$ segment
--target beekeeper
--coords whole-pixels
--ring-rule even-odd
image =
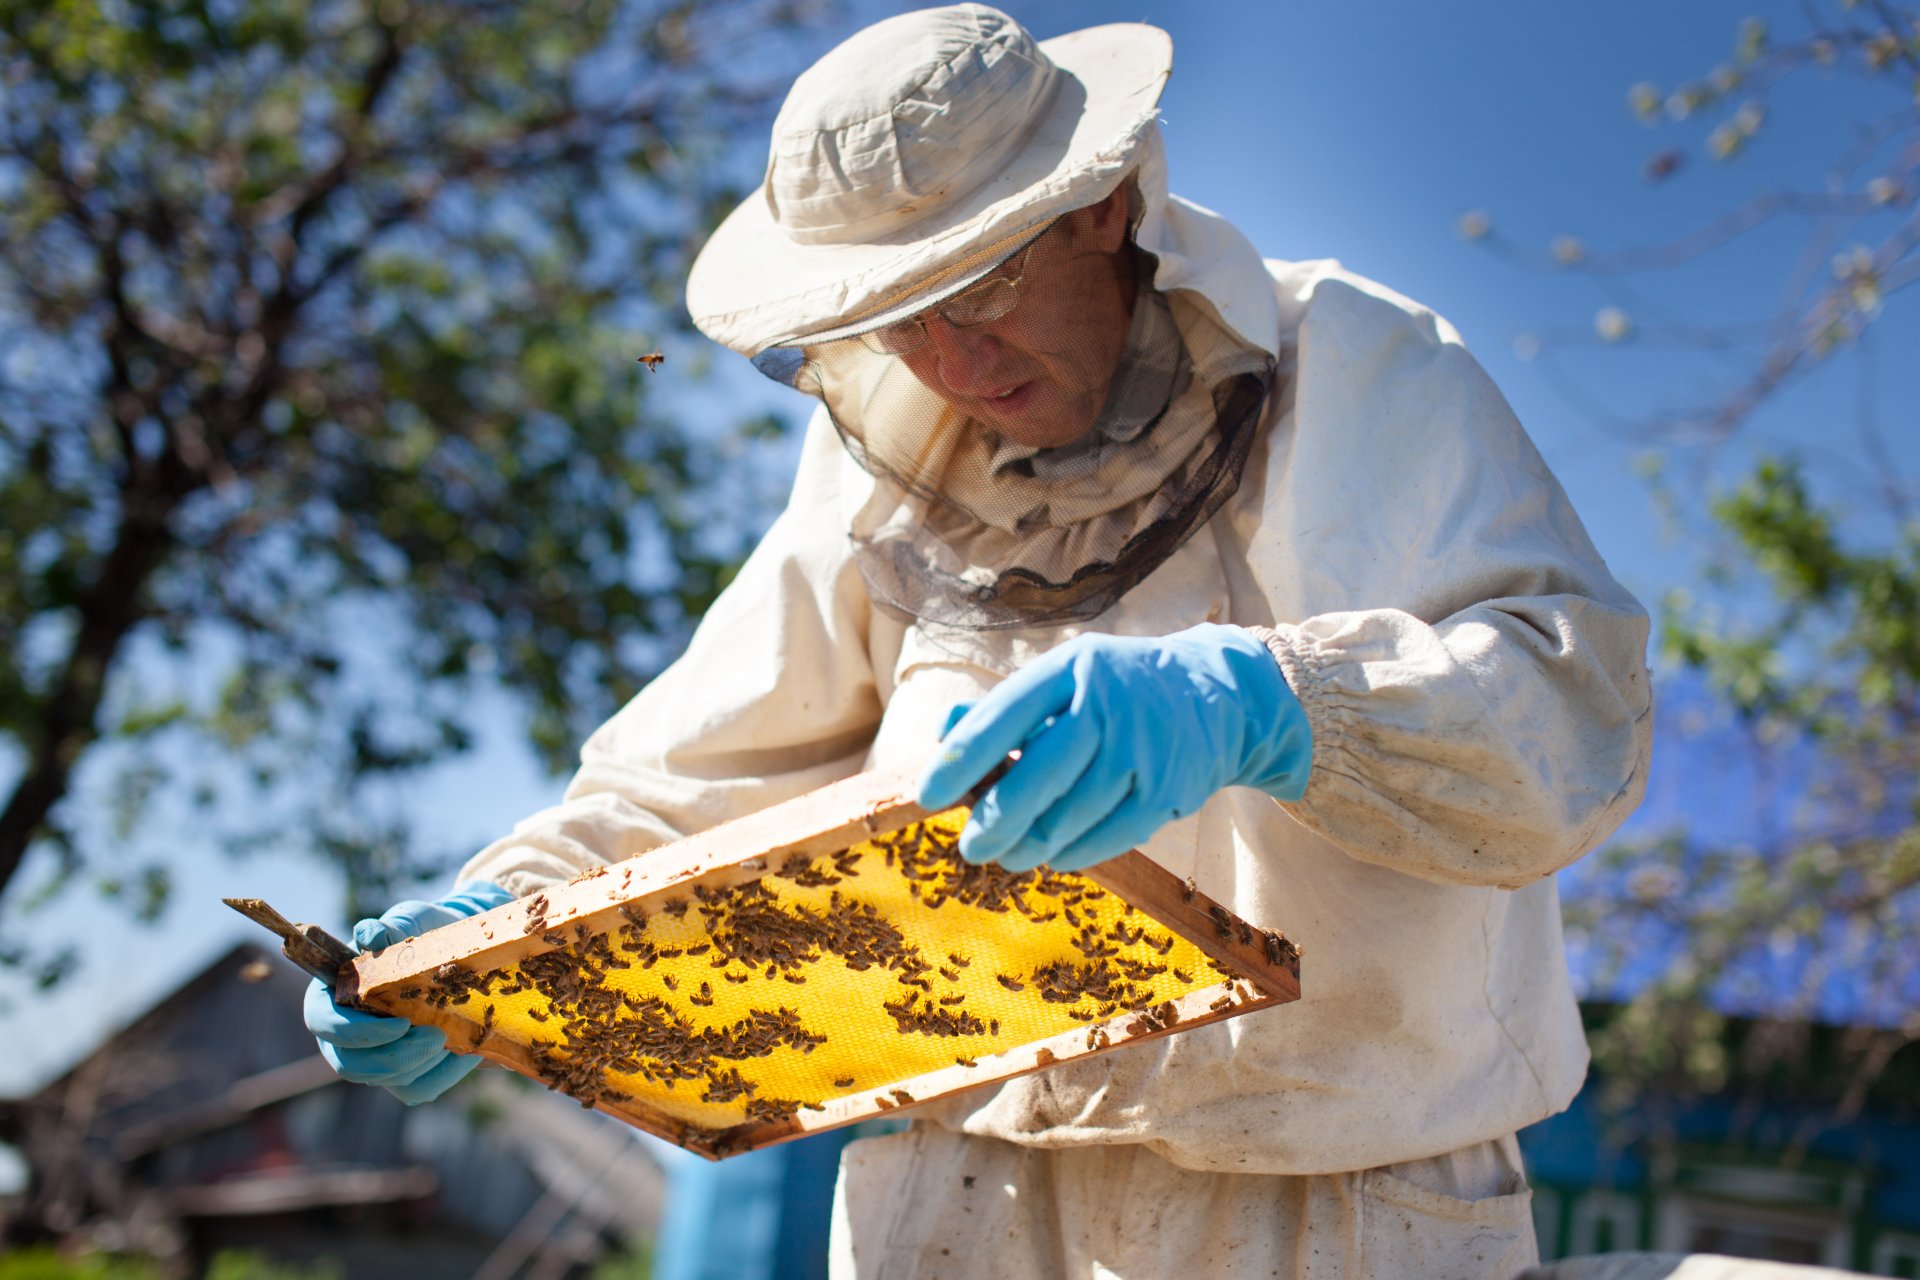
[[[1588,1059],[1564,961],[1553,873],[1602,841],[1640,798],[1651,731],[1644,610],[1611,578],[1553,476],[1455,332],[1429,310],[1327,262],[1267,261],[1223,218],[1169,195],[1156,105],[1172,61],[1168,36],[1147,25],[1100,26],[1039,43],[1001,11],[963,4],[894,17],[856,34],[797,80],[777,120],[766,181],[716,232],[692,270],[688,306],[703,331],[817,400],[789,504],[677,662],[588,741],[567,797],[470,861],[461,895],[371,925],[363,945],[491,905],[873,767],[922,770],[923,804],[949,805],[1014,750],[1020,758],[976,807],[961,846],[971,860],[1079,869],[1135,846],[1254,922],[1284,929],[1305,952],[1300,1002],[1072,1063],[920,1109],[912,1129],[847,1148],[835,1209],[835,1274],[865,1277],[1508,1277],[1536,1256],[1515,1131],[1569,1105]],[[439,1092],[470,1065],[396,1019],[353,1021],[320,996],[315,1019],[337,1064],[415,1098]]]

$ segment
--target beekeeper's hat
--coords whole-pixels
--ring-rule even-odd
[[[692,267],[686,300],[695,323],[713,339],[747,355],[798,339],[875,324],[929,305],[964,287],[1013,252],[1050,220],[1109,195],[1132,170],[1171,68],[1171,41],[1164,31],[1142,24],[1103,25],[1038,42],[1006,13],[971,3],[901,14],[857,32],[797,78],[776,120],[764,183],[715,232]]]

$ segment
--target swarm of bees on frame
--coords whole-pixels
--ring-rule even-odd
[[[480,1041],[496,1034],[496,1003],[508,1001],[539,1028],[528,1044],[533,1068],[545,1083],[587,1105],[633,1101],[635,1082],[723,1107],[745,1120],[774,1120],[824,1108],[822,1099],[867,1086],[881,1111],[916,1100],[894,1077],[833,1074],[833,1093],[795,1097],[769,1083],[796,1073],[760,1075],[754,1064],[781,1052],[810,1056],[836,1033],[820,1016],[843,998],[809,1003],[799,988],[844,969],[888,980],[877,1011],[897,1036],[959,1041],[942,1061],[975,1068],[984,1038],[994,1053],[1040,1037],[1003,1035],[1004,991],[1087,1025],[1086,1049],[1106,1048],[1114,1018],[1131,1034],[1165,1029],[1180,1020],[1173,997],[1202,986],[1241,981],[1241,977],[1081,876],[968,864],[957,855],[958,824],[936,818],[826,856],[792,855],[760,879],[729,887],[694,886],[690,896],[654,906],[655,920],[631,905],[612,931],[550,930],[544,894],[528,900],[527,930],[549,949],[488,973],[449,963],[400,995],[444,1010],[480,1000]],[[1029,963],[993,965],[921,933],[917,941],[861,894],[862,861],[881,859],[889,882],[927,911],[965,908],[1047,926],[1050,944]],[[1213,1004],[1218,1011],[1234,1003],[1229,993]],[[644,984],[628,979],[653,970]]]

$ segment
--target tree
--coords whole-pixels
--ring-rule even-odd
[[[1569,920],[1625,970],[1642,954],[1665,955],[1665,968],[1597,1041],[1603,1064],[1625,1083],[1659,1074],[1718,1089],[1731,1068],[1724,1046],[1727,1012],[1765,1013],[1775,1026],[1748,1044],[1749,1057],[1790,1060],[1806,1052],[1813,1019],[1853,1023],[1840,1048],[1843,1113],[1856,1108],[1895,1054],[1920,1038],[1920,957],[1911,943],[1920,933],[1920,603],[1920,530],[1910,527],[1890,547],[1853,546],[1840,516],[1815,500],[1800,466],[1768,458],[1710,508],[1727,537],[1719,587],[1764,602],[1736,626],[1678,592],[1664,606],[1661,648],[1668,659],[1703,675],[1787,781],[1795,811],[1782,838],[1755,849],[1718,847],[1682,833],[1605,850],[1589,892],[1571,904]]]
[[[104,846],[136,838],[148,799],[189,797],[211,836],[239,847],[308,848],[339,860],[362,907],[440,856],[379,803],[381,785],[462,750],[472,739],[470,692],[494,681],[522,700],[531,741],[556,768],[589,729],[669,657],[755,533],[750,444],[770,419],[692,434],[651,405],[689,376],[673,344],[689,253],[745,180],[735,139],[759,134],[800,3],[755,0],[0,0],[0,782],[0,889],[38,846],[153,912],[165,896],[167,853],[133,877],[107,866]]]
[[[1757,18],[1741,24],[1733,59],[1691,84],[1633,87],[1628,102],[1642,121],[1696,135],[1655,149],[1644,174],[1658,184],[1685,172],[1695,148],[1729,166],[1760,144],[1777,115],[1844,102],[1846,125],[1833,135],[1817,190],[1766,190],[1670,243],[1597,254],[1569,235],[1537,251],[1501,237],[1483,213],[1462,218],[1462,234],[1517,261],[1589,277],[1607,292],[1590,332],[1556,330],[1521,338],[1608,427],[1648,446],[1657,491],[1676,526],[1705,536],[1713,550],[1699,585],[1663,601],[1659,648],[1667,662],[1700,678],[1784,779],[1791,820],[1760,848],[1723,848],[1691,831],[1609,847],[1597,857],[1568,908],[1570,935],[1591,948],[1632,991],[1624,1009],[1594,1039],[1601,1065],[1630,1089],[1657,1075],[1711,1090],[1729,1076],[1727,1014],[1763,1014],[1771,1027],[1744,1039],[1745,1052],[1783,1057],[1804,1051],[1811,1018],[1853,1022],[1841,1051],[1855,1069],[1840,1104],[1856,1108],[1876,1075],[1920,1034],[1920,794],[1920,532],[1891,441],[1915,437],[1911,394],[1861,395],[1849,433],[1832,391],[1792,398],[1821,372],[1848,361],[1870,378],[1877,335],[1911,355],[1913,313],[1897,313],[1920,274],[1920,8],[1871,0],[1835,7],[1806,3],[1800,30],[1779,42]],[[1615,362],[1631,347],[1691,361],[1716,389],[1680,407],[1616,409],[1571,379],[1572,357],[1599,349]],[[1707,322],[1683,315],[1654,277],[1733,253],[1773,291],[1767,310]],[[1767,414],[1820,414],[1824,450],[1813,459],[1749,446],[1742,436]],[[1731,465],[1733,479],[1711,480],[1712,464]],[[1632,382],[1611,368],[1612,391]]]

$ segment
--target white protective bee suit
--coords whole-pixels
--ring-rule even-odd
[[[918,1110],[913,1130],[848,1147],[836,1213],[835,1274],[862,1277],[1509,1277],[1536,1259],[1514,1131],[1565,1108],[1581,1086],[1588,1056],[1562,950],[1555,872],[1601,842],[1639,802],[1651,731],[1644,610],[1612,579],[1562,492],[1498,392],[1444,319],[1331,263],[1265,261],[1223,218],[1169,196],[1156,132],[1126,159],[1144,206],[1136,240],[1158,260],[1155,282],[1275,359],[1281,378],[1236,492],[1159,567],[1090,624],[976,632],[906,622],[873,606],[847,534],[875,487],[818,413],[808,430],[790,502],[677,662],[592,737],[564,801],[477,855],[462,872],[523,894],[870,768],[916,769],[931,751],[948,710],[1082,629],[1153,637],[1208,621],[1272,628],[1279,662],[1312,725],[1314,761],[1304,798],[1293,805],[1231,787],[1148,842],[1146,853],[1258,925],[1281,929],[1303,949],[1300,1001],[1055,1068]]]

